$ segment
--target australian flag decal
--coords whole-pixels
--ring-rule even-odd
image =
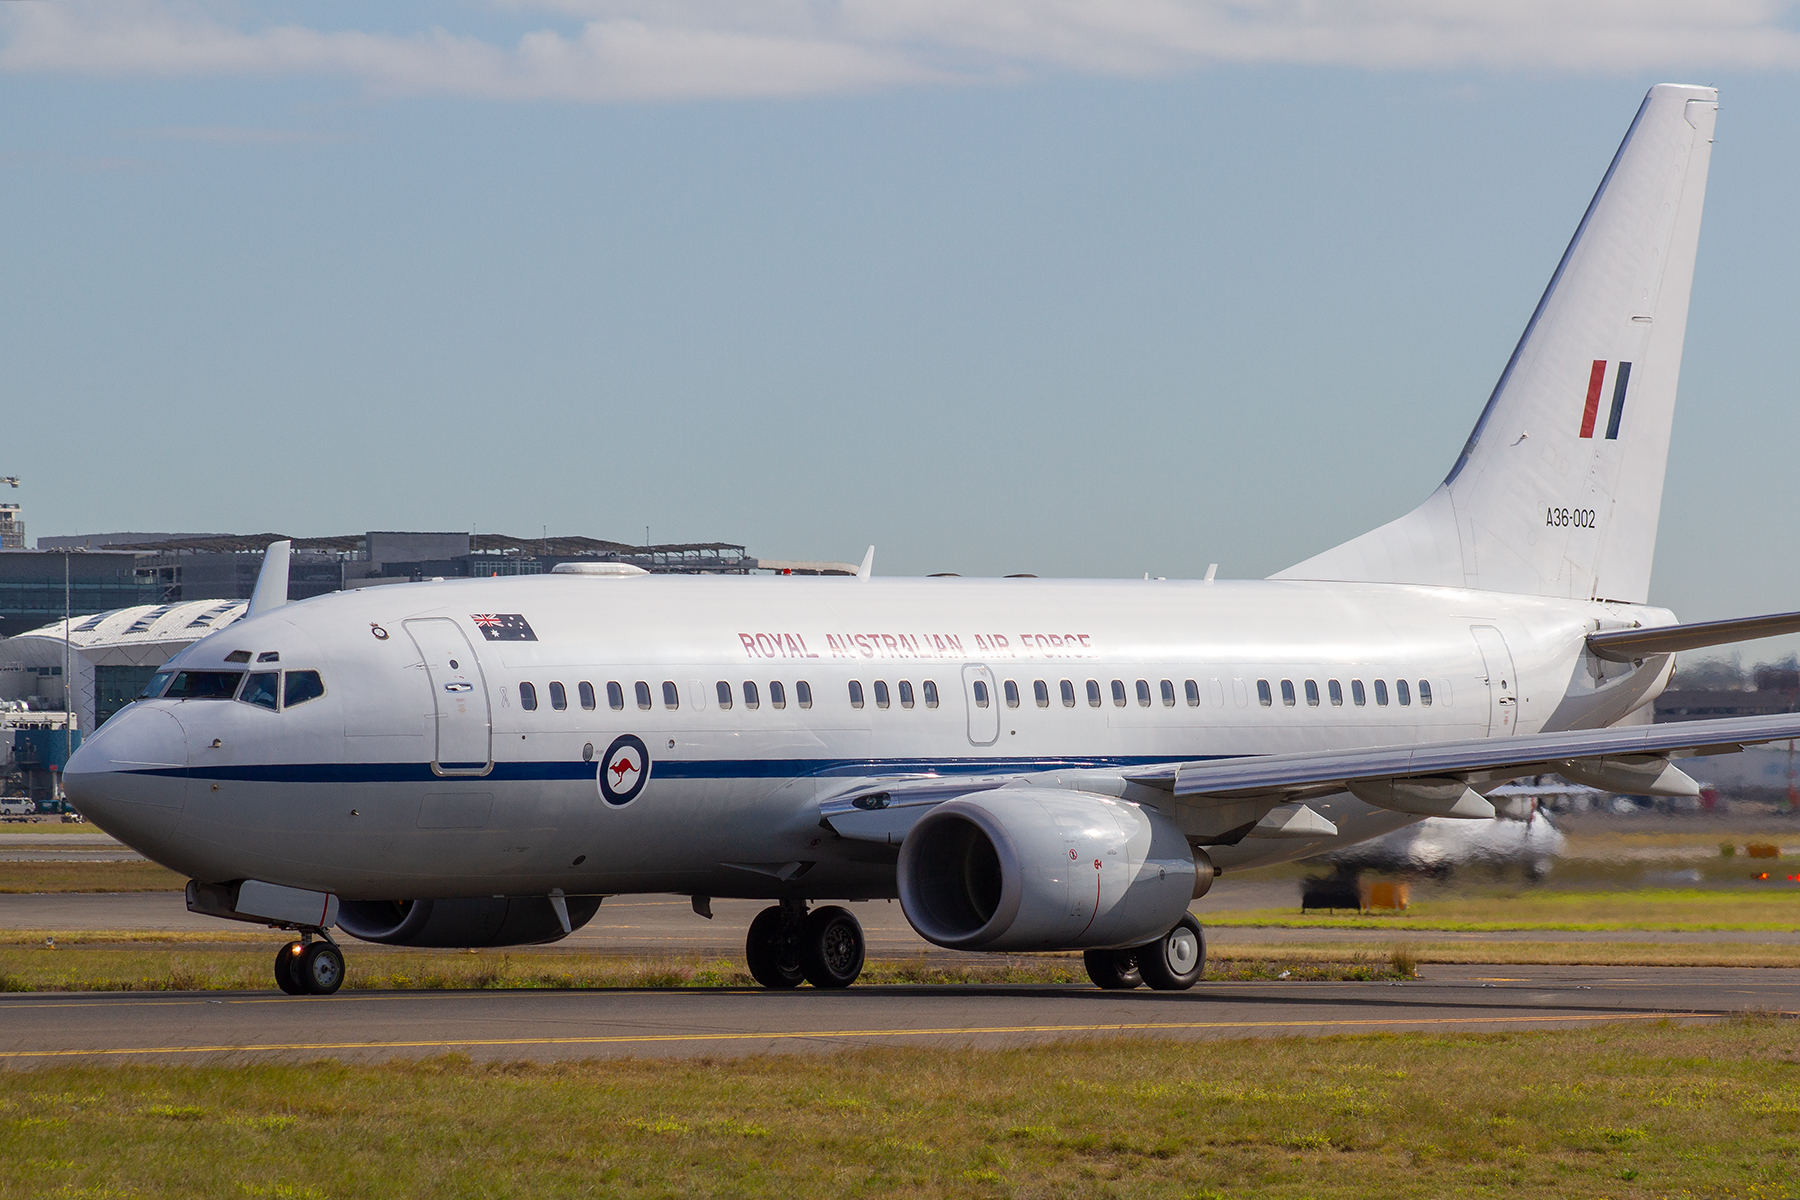
[[[488,641],[537,641],[536,635],[522,614],[472,614],[471,618]]]

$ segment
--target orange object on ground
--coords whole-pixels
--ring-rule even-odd
[[[1409,904],[1409,885],[1403,882],[1382,881],[1373,883],[1368,886],[1365,907],[1371,909],[1405,910]]]
[[[1750,843],[1746,848],[1747,856],[1753,858],[1781,858],[1781,851],[1779,846],[1769,843]]]

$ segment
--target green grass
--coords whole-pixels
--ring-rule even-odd
[[[186,878],[149,861],[0,861],[0,894],[61,893],[95,893],[163,891],[181,892],[185,888]]]
[[[926,1047],[739,1059],[478,1065],[457,1057],[382,1065],[63,1066],[0,1074],[0,1197],[369,1197],[1042,1197],[1323,1198],[1484,1196],[1777,1198],[1800,1196],[1800,1062],[1793,1023],[1753,1019],[1703,1026],[1604,1027],[1570,1032],[1243,1040],[1203,1044],[1114,1038],[1003,1051]]]
[[[1514,931],[1725,930],[1760,931],[1800,931],[1800,886],[1781,877],[1767,884],[1769,891],[1643,888],[1622,891],[1568,891],[1545,888],[1473,888],[1417,901],[1406,911],[1332,914],[1315,911],[1302,915],[1297,908],[1200,912],[1202,923],[1218,927],[1242,927],[1410,929],[1464,932]]]

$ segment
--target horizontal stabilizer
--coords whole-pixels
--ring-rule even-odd
[[[1800,611],[1780,614],[1647,628],[1600,632],[1587,636],[1588,647],[1597,657],[1620,662],[1631,662],[1653,655],[1673,653],[1800,632]]]

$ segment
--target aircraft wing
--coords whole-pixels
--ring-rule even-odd
[[[1663,759],[1672,754],[1710,754],[1734,752],[1750,745],[1800,737],[1800,713],[1769,716],[1568,731],[1511,737],[1262,756],[1177,764],[1124,773],[1129,780],[1169,790],[1178,798],[1221,798],[1302,794],[1318,795],[1383,782],[1459,780],[1464,783],[1494,783],[1526,775],[1580,769],[1584,759],[1597,768],[1610,761]]]

